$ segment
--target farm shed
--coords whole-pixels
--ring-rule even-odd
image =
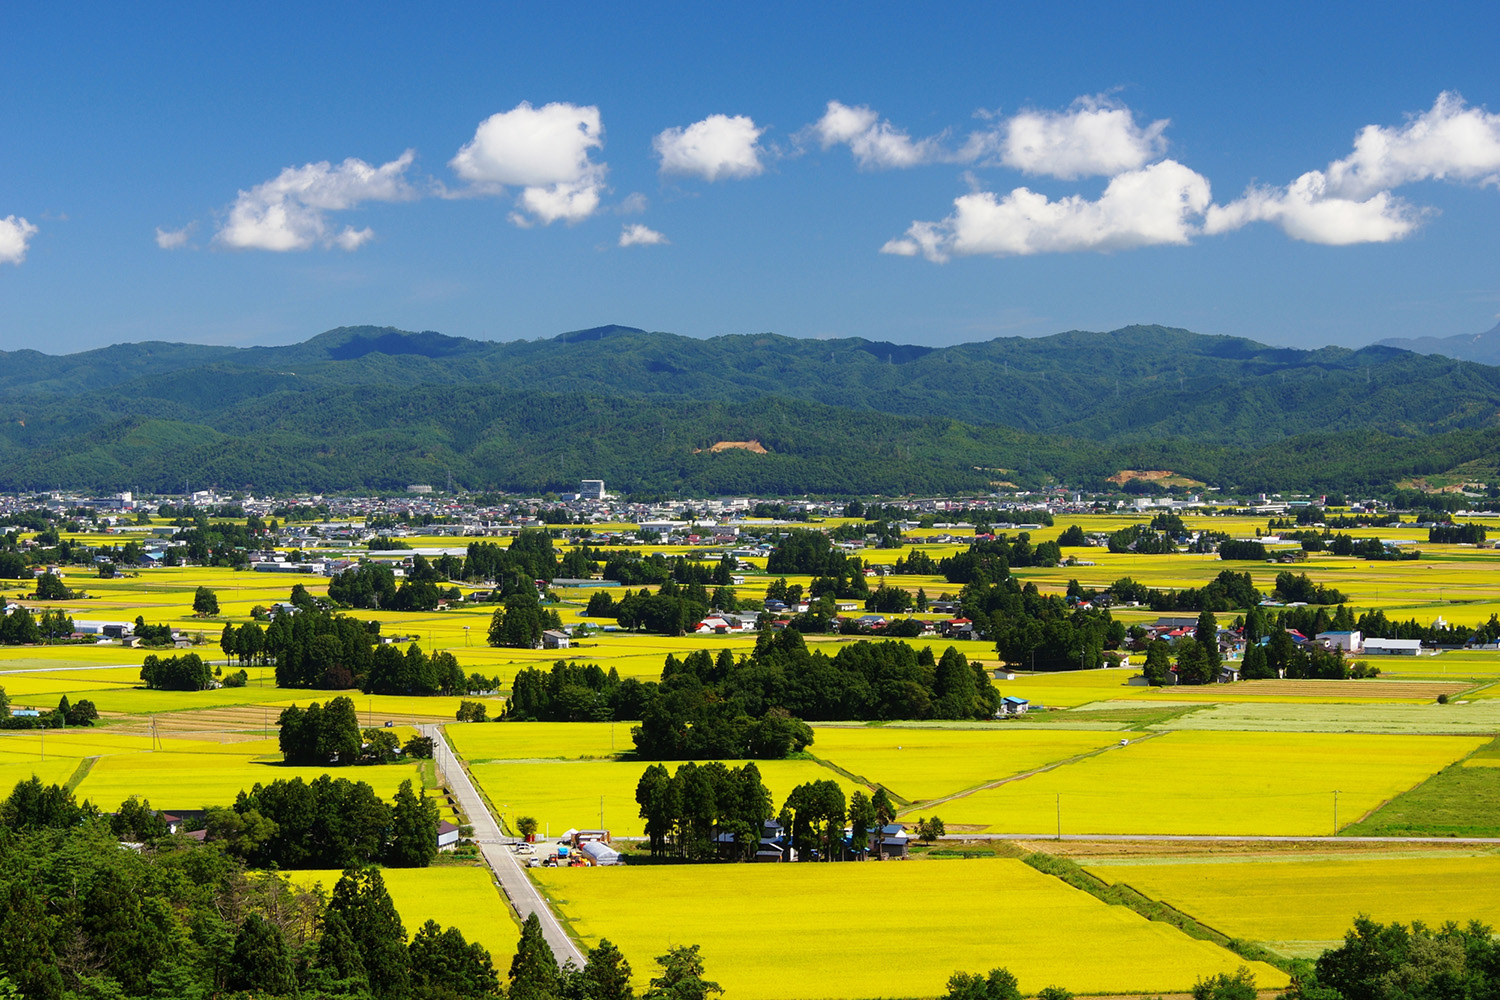
[[[438,823],[437,830],[437,844],[440,850],[457,845],[460,835],[459,827],[449,821],[443,820]]]
[[[872,838],[872,852],[878,840],[880,855],[886,858],[905,858],[908,853],[908,844],[911,837],[906,833],[904,824],[892,823],[881,828],[878,837]]]
[[[570,638],[566,633],[556,630],[545,630],[542,635],[542,649],[567,649],[570,645]]]
[[[1421,648],[1421,641],[1416,639],[1378,639],[1373,638],[1365,640],[1362,650],[1367,654],[1396,655],[1419,655]]]

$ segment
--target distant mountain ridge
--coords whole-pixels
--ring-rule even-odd
[[[453,475],[471,488],[566,489],[578,478],[610,477],[623,487],[738,492],[865,492],[982,489],[995,482],[1098,482],[1122,468],[1172,468],[1213,484],[1377,484],[1399,476],[1440,472],[1493,451],[1500,414],[1500,369],[1382,346],[1299,350],[1157,326],[1133,326],[1106,333],[1080,331],[931,348],[864,340],[802,340],[766,333],[698,339],[610,324],[530,341],[499,343],[382,327],[341,327],[292,346],[240,348],[146,342],[57,357],[30,351],[0,352],[0,489],[70,484],[174,489],[186,478],[280,489],[386,488]],[[713,443],[761,440],[770,454],[712,452]]]
[[[1490,365],[1500,365],[1500,322],[1494,327],[1483,333],[1475,335],[1458,335],[1449,337],[1391,338],[1377,342],[1382,345],[1427,355],[1440,355],[1455,359]]]

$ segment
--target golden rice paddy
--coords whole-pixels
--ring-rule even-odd
[[[654,972],[653,958],[677,944],[699,943],[707,977],[720,983],[728,996],[754,1000],[789,998],[910,997],[939,995],[954,970],[985,972],[1000,965],[1011,969],[1027,994],[1053,984],[1087,994],[1128,989],[1151,993],[1187,991],[1198,977],[1235,970],[1243,961],[1230,952],[1101,901],[1012,859],[979,861],[537,869],[537,881],[585,945],[607,937],[626,953],[639,991]],[[1286,984],[1286,976],[1268,965],[1253,965],[1259,987],[1273,989]]]
[[[1226,935],[1259,942],[1284,955],[1310,957],[1338,944],[1356,916],[1364,913],[1379,922],[1423,922],[1435,927],[1452,920],[1462,925],[1476,919],[1493,927],[1500,923],[1500,855],[1483,856],[1328,857],[1288,859],[1266,858],[1249,861],[1211,858],[1192,862],[1090,863],[1087,870],[1111,883],[1125,883],[1146,895],[1168,903]]]

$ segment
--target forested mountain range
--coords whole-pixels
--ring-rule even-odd
[[[612,325],[526,342],[497,343],[371,327],[340,328],[285,348],[232,348],[148,342],[55,357],[32,351],[0,352],[0,488],[180,489],[185,482],[259,489],[387,489],[452,477],[469,488],[568,489],[581,477],[604,477],[615,489],[725,493],[896,493],[983,489],[993,483],[1094,485],[1121,468],[1171,469],[1217,485],[1247,489],[1322,488],[1364,491],[1493,456],[1500,409],[1500,369],[1384,347],[1300,351],[1152,326],[927,348],[851,339],[800,340],[768,334],[697,339]],[[769,453],[706,450],[718,441],[759,441]]]

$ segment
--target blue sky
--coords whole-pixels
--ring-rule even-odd
[[[1359,345],[1384,337],[1480,333],[1500,315],[1500,16],[1493,4],[1411,5],[1391,13],[1369,5],[1056,5],[1028,13],[993,4],[682,4],[620,6],[382,5],[6,5],[0,17],[0,346],[60,353],[144,338],[241,345],[297,342],[333,326],[368,323],[487,339],[532,338],[612,322],[699,336],[770,331],[801,337],[855,336],[931,345],[1152,322],[1294,346]]]

